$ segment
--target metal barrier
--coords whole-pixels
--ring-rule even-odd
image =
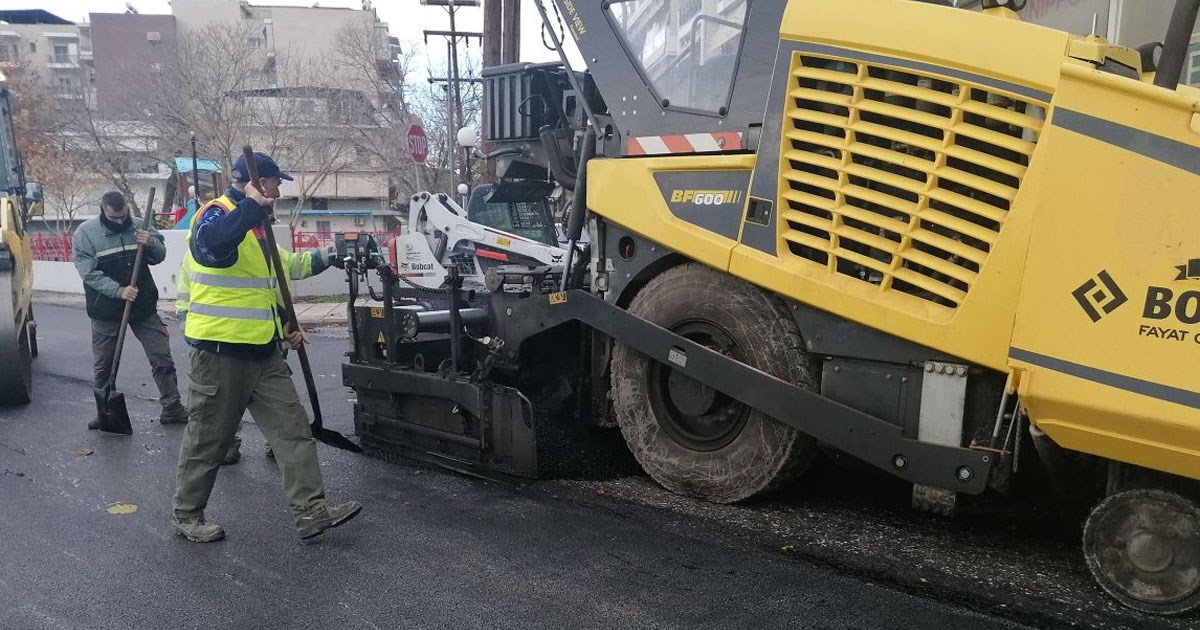
[[[327,231],[302,231],[292,230],[292,250],[297,251],[315,248],[324,249],[335,245],[335,238],[336,234],[350,233],[369,234],[374,237],[380,244],[381,248],[392,239],[402,234],[402,230],[385,231],[347,230],[339,232]]]
[[[30,235],[30,243],[34,260],[45,261],[73,261],[72,247],[72,238],[70,234],[62,233],[35,233]]]
[[[55,234],[37,233],[30,235],[31,246],[34,260],[49,261],[73,261],[72,250],[72,238],[70,234]],[[298,231],[292,230],[292,249],[296,251],[315,248],[322,249],[333,246],[336,233],[331,231],[322,232]],[[392,239],[402,234],[401,230],[380,232],[376,231],[358,231],[359,234],[366,233],[374,236],[382,248]]]

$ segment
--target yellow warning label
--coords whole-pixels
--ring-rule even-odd
[[[381,344],[386,344],[386,339],[384,333],[381,331],[378,336],[377,341],[376,343]]]
[[[511,239],[503,237],[496,237],[496,243],[501,246],[506,247],[511,246],[512,242]]]
[[[554,305],[563,304],[567,302],[567,294],[564,292],[558,292],[549,294],[548,298],[549,300],[549,304]]]
[[[370,312],[370,317],[377,319],[383,319],[385,316],[385,309],[382,307],[371,307]]]

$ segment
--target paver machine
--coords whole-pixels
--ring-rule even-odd
[[[32,360],[37,354],[36,323],[33,316],[32,301],[32,252],[25,224],[31,215],[41,212],[40,185],[26,182],[15,139],[12,108],[4,76],[0,72],[0,404],[21,404],[29,402],[33,387]]]
[[[1085,497],[1091,502],[1083,529],[1083,557],[1100,586],[1128,606],[1156,613],[1181,613],[1200,605],[1200,295],[1200,90],[1178,84],[1200,0],[1178,1],[1165,41],[1133,49],[1022,22],[1020,0],[985,0],[979,12],[910,0],[556,0],[554,8],[588,66],[520,65],[488,70],[487,140],[517,149],[500,171],[550,178],[573,193],[566,254],[561,261],[491,266],[483,288],[469,293],[451,268],[439,288],[452,298],[449,310],[398,309],[388,292],[397,282],[366,239],[346,244],[353,279],[383,285],[383,299],[354,307],[354,340],[343,382],[356,391],[356,431],[373,449],[419,456],[459,469],[531,477],[589,458],[591,438],[614,426],[641,468],[666,489],[715,502],[745,502],[798,479],[822,452],[855,459],[912,483],[914,505],[947,513],[967,501],[1002,500],[1029,486],[1049,497]],[[555,41],[560,22],[536,2]]]

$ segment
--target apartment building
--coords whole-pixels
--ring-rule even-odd
[[[90,29],[85,25],[78,25],[41,9],[0,10],[0,69],[21,66],[35,72],[50,87],[53,94],[62,98],[75,99],[84,97],[91,80],[91,63],[93,58],[90,43]]]
[[[246,36],[246,49],[254,51],[263,74],[258,85],[245,91],[246,98],[255,100],[255,106],[278,110],[280,101],[287,100],[311,113],[312,123],[306,133],[313,138],[326,138],[329,143],[344,142],[355,134],[347,131],[375,109],[393,104],[397,92],[387,88],[400,82],[399,44],[373,11],[345,8],[253,5],[243,0],[172,0],[172,11],[181,37],[220,24]],[[304,164],[289,164],[286,153],[280,156],[282,164],[297,180],[283,183],[279,208],[292,209],[302,196],[307,198],[298,208],[300,229],[320,232],[359,229],[390,229],[398,220],[389,209],[389,185],[387,169],[366,159],[354,159],[355,148],[343,146],[339,149],[348,156],[336,173],[324,173],[306,169]],[[373,39],[359,43],[373,56],[370,76],[360,67],[347,67],[343,41],[347,36]]]

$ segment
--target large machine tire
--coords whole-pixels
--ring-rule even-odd
[[[1196,501],[1176,493],[1161,490],[1135,489],[1113,494],[1100,503],[1086,519],[1083,534],[1083,553],[1089,569],[1100,586],[1124,605],[1140,611],[1158,614],[1181,614],[1200,607],[1200,506]]]
[[[740,502],[772,491],[809,468],[818,449],[813,438],[691,379],[625,345],[616,344],[612,360],[612,397],[616,417],[625,441],[640,465],[654,480],[671,491],[719,503]],[[630,313],[784,380],[815,390],[815,383],[797,326],[774,297],[733,277],[698,264],[688,264],[663,272],[638,292],[629,308]]]
[[[25,404],[30,402],[32,394],[32,350],[30,344],[30,334],[27,325],[23,324],[18,330],[0,330],[0,357],[4,357],[0,364],[0,404],[7,405]]]

